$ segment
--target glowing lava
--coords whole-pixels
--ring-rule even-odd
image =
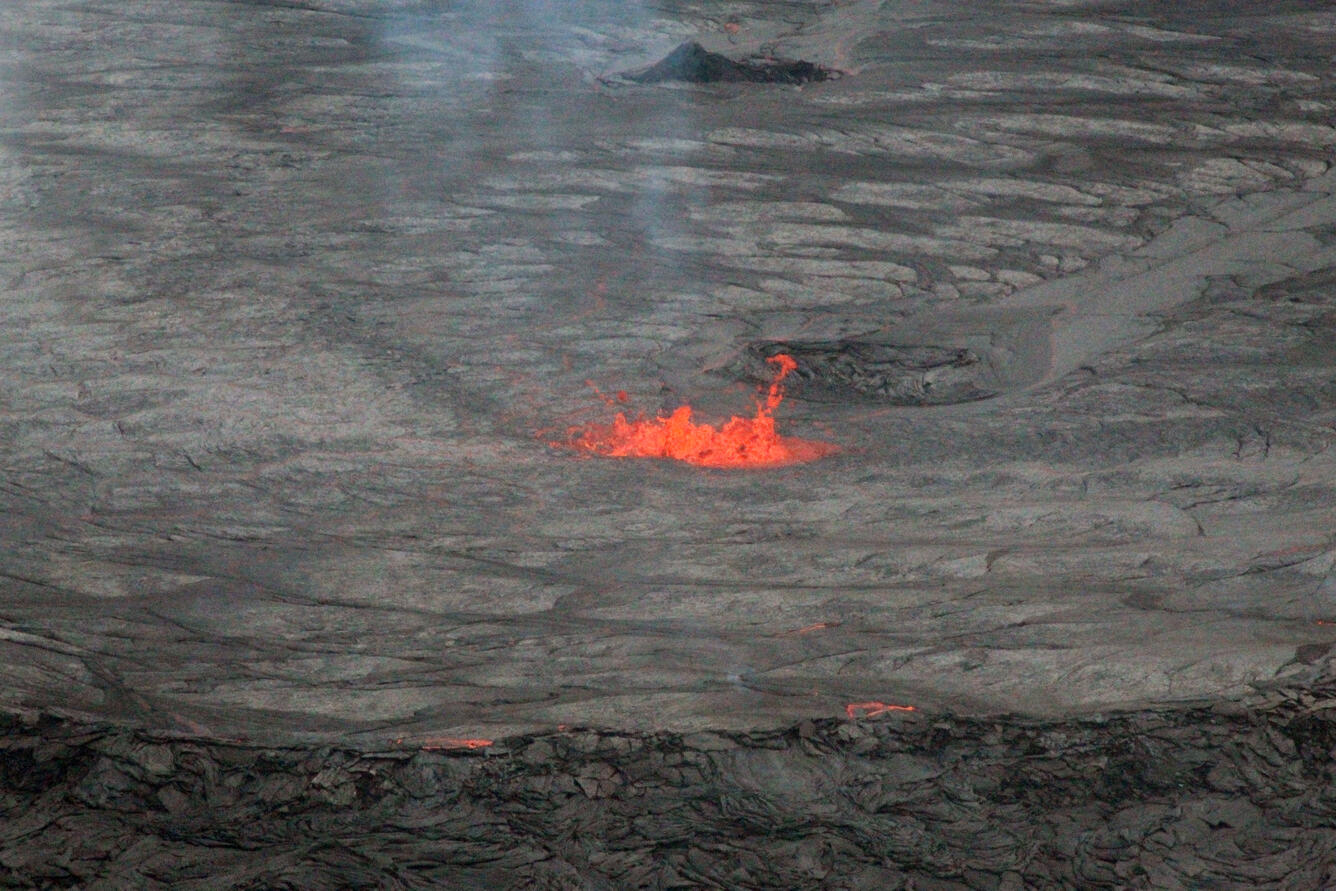
[[[781,436],[777,433],[773,413],[783,400],[781,384],[783,378],[798,366],[791,356],[780,354],[765,360],[777,369],[763,402],[758,399],[754,417],[734,416],[720,427],[694,421],[691,406],[683,405],[666,417],[628,419],[624,413],[618,413],[611,424],[596,424],[571,428],[567,442],[558,444],[609,457],[669,458],[701,466],[719,468],[764,468],[809,461],[837,452],[837,447],[828,443]]]
[[[861,716],[871,717],[892,712],[912,712],[918,710],[913,706],[889,704],[877,701],[849,703],[845,707],[846,713],[851,720]]]
[[[435,751],[464,749],[471,750],[481,749],[490,747],[494,744],[492,740],[479,738],[429,737],[416,742],[416,745],[423,751]],[[406,738],[401,737],[393,740],[396,745],[402,745]]]

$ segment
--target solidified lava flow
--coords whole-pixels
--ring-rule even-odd
[[[666,417],[628,419],[624,413],[618,413],[611,424],[594,424],[570,429],[568,439],[563,443],[555,443],[606,457],[629,458],[634,457],[675,459],[699,466],[718,468],[766,468],[814,460],[836,452],[838,447],[828,443],[782,436],[777,433],[773,413],[783,400],[781,380],[797,367],[792,357],[781,353],[766,360],[777,369],[764,400],[759,400],[753,417],[732,417],[720,427],[694,421],[690,405],[682,405]]]

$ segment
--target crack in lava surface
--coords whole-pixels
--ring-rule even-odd
[[[569,428],[566,442],[552,443],[602,456],[618,458],[666,458],[711,468],[766,468],[810,461],[838,452],[838,447],[830,443],[783,436],[778,433],[773,415],[783,399],[782,380],[798,366],[792,356],[780,354],[766,360],[776,369],[764,400],[757,399],[755,415],[750,417],[733,416],[720,427],[694,421],[691,405],[682,405],[667,416],[646,417],[642,414],[631,421],[620,411],[610,424],[593,424]]]

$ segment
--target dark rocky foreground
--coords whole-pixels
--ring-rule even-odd
[[[1010,889],[1033,888],[1329,888],[1336,884],[1336,684],[1309,690],[1278,690],[1248,702],[1098,715],[1053,722],[898,713],[859,720],[807,721],[783,731],[754,733],[634,734],[578,730],[519,737],[476,750],[440,740],[369,753],[334,747],[280,748],[167,737],[34,715],[0,724],[0,885],[26,888],[687,888]]]

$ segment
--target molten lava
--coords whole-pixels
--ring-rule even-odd
[[[764,400],[758,400],[754,417],[734,416],[720,427],[694,421],[691,406],[683,405],[666,417],[628,419],[624,413],[618,413],[611,424],[596,424],[571,428],[567,442],[558,444],[609,457],[669,458],[701,466],[719,468],[764,468],[814,460],[838,451],[833,444],[782,436],[777,433],[773,413],[783,400],[781,380],[798,366],[791,356],[780,354],[766,360],[777,369]]]
[[[848,703],[845,707],[846,713],[851,720],[860,716],[871,717],[892,712],[912,712],[918,710],[913,706],[889,704],[877,701]]]
[[[493,745],[493,740],[480,738],[429,737],[416,742],[417,747],[424,751],[435,751],[465,749],[472,750],[487,748]],[[402,737],[392,740],[397,745],[402,745],[406,738]]]

